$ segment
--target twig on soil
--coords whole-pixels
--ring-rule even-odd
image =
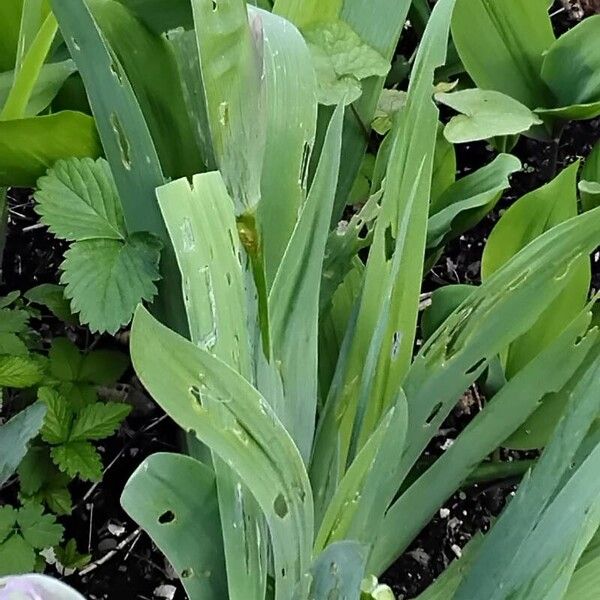
[[[79,576],[81,577],[93,571],[107,562],[111,559],[128,545],[132,543],[135,538],[140,536],[142,532],[141,528],[136,528],[128,537],[123,540],[113,549],[99,559],[89,564],[79,572]]]

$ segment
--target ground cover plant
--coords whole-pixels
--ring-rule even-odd
[[[28,232],[44,232],[63,256],[21,290],[6,295],[0,306],[0,376],[7,418],[0,428],[0,598],[114,597],[117,587],[97,592],[89,582],[106,563],[125,566],[139,539],[146,539],[149,565],[166,560],[168,573],[148,585],[156,597],[300,600],[337,598],[592,599],[600,594],[598,543],[600,521],[599,352],[596,300],[600,210],[600,142],[591,135],[584,156],[561,157],[561,146],[580,121],[597,133],[600,110],[598,16],[591,14],[555,34],[552,19],[567,12],[546,0],[462,1],[329,0],[318,2],[218,0],[11,0],[0,9],[6,34],[0,47],[7,83],[0,122],[19,134],[0,142],[0,171],[8,216],[4,278],[12,251],[10,202],[27,186]],[[451,549],[457,559],[449,564],[443,549],[445,534],[432,540],[444,563],[431,577],[408,590],[405,556],[424,558],[413,549],[432,522],[449,517],[448,502],[490,483],[505,492],[489,523]],[[93,551],[94,502],[117,461],[128,461],[114,493],[135,530],[97,556]],[[439,277],[440,265],[456,270],[454,250],[476,238],[479,257],[475,277],[451,284]],[[102,457],[126,417],[140,424],[110,462]],[[171,423],[168,443],[156,439],[141,452],[132,445],[163,423]],[[59,116],[87,124],[52,137],[45,124]],[[530,167],[524,147],[549,158]],[[126,529],[111,520],[105,528],[117,539]],[[464,156],[475,158],[459,173]],[[534,174],[522,188],[519,177]]]

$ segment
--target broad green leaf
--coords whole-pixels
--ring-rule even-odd
[[[339,15],[344,4],[344,0],[307,0],[301,3],[294,0],[275,0],[273,8],[273,12],[283,17],[301,27],[324,21],[336,19]]]
[[[41,387],[38,392],[38,399],[46,405],[47,409],[41,434],[43,440],[50,444],[60,444],[65,442],[69,439],[69,435],[73,418],[73,411],[66,400],[54,389],[46,387]]]
[[[153,141],[134,91],[123,68],[104,40],[84,0],[74,0],[67,5],[56,0],[51,0],[53,10],[59,22],[62,34],[84,82],[107,159],[110,165],[121,200],[128,232],[149,232],[159,237],[164,244],[161,264],[162,280],[159,284],[160,293],[153,309],[167,322],[179,331],[185,332],[185,318],[180,290],[179,275],[168,237],[155,196],[155,189],[166,182]]]
[[[44,446],[35,446],[30,448],[26,455],[21,462],[17,470],[19,478],[21,493],[27,496],[31,496],[40,490],[44,484],[51,479],[55,472],[55,468],[51,460],[48,447]]]
[[[188,30],[193,28],[193,21],[192,12],[189,0],[171,0],[167,4],[162,0],[118,0],[128,8],[150,29],[157,34],[161,34],[180,27]]]
[[[5,354],[15,356],[26,357],[29,351],[27,347],[23,341],[15,334],[11,333],[0,333],[0,354]]]
[[[568,406],[549,444],[530,477],[526,477],[516,495],[486,538],[473,567],[467,575],[455,596],[455,600],[468,600],[475,594],[494,600],[509,598],[524,600],[528,598],[562,598],[579,557],[600,523],[599,482],[592,474],[600,462],[600,446],[596,445],[581,463],[574,465],[573,461],[590,425],[598,413],[600,359],[597,344],[567,387],[569,398]]]
[[[4,505],[0,507],[0,543],[6,540],[8,536],[13,530],[15,526],[17,515],[16,509],[9,505]]]
[[[79,380],[92,383],[98,385],[111,385],[116,383],[121,377],[129,366],[130,363],[127,355],[117,351],[103,350],[94,350],[86,355],[83,359],[78,377]]]
[[[576,180],[579,163],[576,162],[562,172],[550,183],[524,196],[511,206],[496,225],[489,237],[482,258],[482,279],[487,279],[513,256],[538,236],[560,223],[577,214]],[[590,269],[588,257],[584,257],[570,266],[564,291],[553,301],[531,330],[511,345],[506,362],[506,374],[509,379],[554,338],[575,316],[585,306],[590,282]]]
[[[322,152],[310,191],[280,265],[269,296],[269,309],[273,354],[282,376],[285,406],[276,407],[277,414],[292,437],[305,461],[309,460],[314,433],[318,387],[318,367],[317,362],[319,303],[322,268],[339,169],[344,109],[340,104],[333,116],[322,148]]]
[[[62,540],[63,532],[63,527],[57,523],[55,515],[44,513],[43,507],[39,504],[33,503],[28,503],[18,510],[17,522],[22,535],[27,542],[35,549],[44,549],[58,544]]]
[[[586,158],[584,166],[581,172],[579,187],[581,194],[581,199],[584,210],[589,210],[596,207],[600,204],[600,141],[598,141],[589,156]]]
[[[0,387],[26,388],[31,387],[40,381],[43,374],[39,362],[30,357],[24,356],[17,356],[5,355],[0,357]]]
[[[0,577],[14,574],[25,573],[33,571],[35,560],[35,553],[33,548],[23,538],[20,534],[15,533],[0,545]]]
[[[314,143],[317,117],[316,80],[309,51],[301,34],[284,19],[267,13],[251,10],[250,15],[259,17],[262,23],[264,39],[264,52],[266,112],[266,143],[261,182],[261,200],[258,206],[257,219],[260,230],[267,285],[270,288],[297,221],[299,212],[306,198],[309,158]]]
[[[47,58],[58,30],[58,25],[56,19],[52,13],[48,13],[23,56],[22,60],[15,68],[15,77],[7,98],[0,112],[0,120],[20,119],[24,118],[42,68]]]
[[[0,5],[0,72],[8,71],[14,68],[16,60],[22,9],[23,5],[23,0],[4,0]]]
[[[83,480],[92,481],[99,481],[102,476],[102,463],[99,454],[91,443],[84,441],[73,441],[65,444],[53,447],[51,451],[51,456],[55,463],[61,471],[67,474],[72,478],[78,477]]]
[[[47,600],[86,600],[83,596],[63,582],[48,576],[35,574],[12,577],[0,580],[0,589],[3,585],[5,590],[11,590],[11,593],[16,594],[15,600],[27,600],[31,592]]]
[[[79,241],[98,238],[118,240],[123,240],[127,235],[119,198],[108,163],[103,159],[94,160],[88,159],[74,159],[66,161],[58,161],[39,182],[34,196],[37,202],[36,211],[52,233],[58,237],[70,241]]]
[[[50,371],[53,376],[62,381],[74,381],[78,380],[83,358],[76,345],[67,338],[55,338],[52,343],[49,353],[50,365]]]
[[[435,97],[437,101],[456,110],[460,115],[452,117],[444,130],[444,135],[449,142],[456,144],[488,139],[498,136],[514,135],[528,131],[533,126],[543,123],[530,109],[511,97],[499,92],[491,90],[485,90],[474,88],[448,93],[437,93]]]
[[[64,297],[64,287],[53,284],[42,284],[27,291],[24,295],[27,300],[35,304],[45,306],[58,318],[68,323],[73,323],[75,320],[71,312],[69,300]]]
[[[452,37],[459,55],[469,75],[478,87],[484,90],[495,90],[513,98],[531,109],[543,106],[551,95],[540,75],[544,54],[555,40],[549,15],[547,0],[506,0],[491,2],[487,0],[458,0],[452,20]]]
[[[456,152],[453,145],[447,141],[443,134],[444,129],[441,123],[438,126],[434,156],[431,190],[431,204],[434,205],[441,194],[447,190],[456,180],[457,165]]]
[[[27,187],[34,187],[37,179],[58,160],[71,157],[97,157],[102,153],[93,118],[81,113],[69,111],[64,111],[55,114],[0,122],[0,185]]]
[[[60,62],[45,64],[41,69],[40,73],[33,90],[24,114],[25,117],[33,117],[45,110],[55,97],[66,80],[71,75],[77,71],[74,63],[71,59]],[[0,108],[4,105],[14,81],[14,71],[8,71],[0,74]]]
[[[378,557],[384,555],[393,543],[396,554],[404,549],[475,468],[534,412],[543,398],[559,393],[575,373],[589,354],[598,337],[597,330],[586,334],[592,315],[586,310],[572,323],[558,339],[532,361],[512,380],[507,383],[475,417],[452,444],[399,498],[389,509],[380,529],[380,541],[376,543],[375,560],[378,569],[384,566],[377,563]],[[395,528],[403,524],[401,533]],[[392,539],[392,531],[397,532]]]
[[[427,233],[427,248],[431,250],[435,249],[472,228],[487,214],[491,211],[501,197],[503,191],[509,187],[509,179],[511,175],[521,169],[521,162],[515,157],[509,154],[500,154],[489,164],[461,179],[448,187],[431,205]]]
[[[199,600],[220,600],[228,595],[223,551],[222,534],[214,473],[205,465],[191,458],[178,454],[159,453],[147,458],[137,469],[126,484],[121,497],[121,505],[137,523],[142,526],[165,555],[179,576],[189,597]]]
[[[534,112],[549,122],[558,121],[583,120],[587,120],[595,118],[600,115],[600,101],[581,104],[576,104],[564,107],[554,108],[536,108]]]
[[[254,15],[250,25],[245,0],[195,0],[192,4],[209,124],[214,152],[218,167],[235,204],[237,216],[254,210],[260,198],[260,181],[264,157],[266,129],[264,113],[262,109],[264,90],[262,82],[264,32],[259,14]]]
[[[140,307],[135,317],[132,332],[132,357],[135,369],[147,389],[176,422],[188,432],[192,431],[235,471],[256,499],[265,515],[271,534],[276,591],[275,598],[279,600],[290,597],[293,587],[308,567],[311,553],[313,528],[312,493],[300,454],[268,403],[247,381],[217,358],[167,329]]]
[[[404,469],[398,483],[405,477],[456,403],[457,398],[481,375],[492,360],[516,338],[525,333],[565,286],[565,270],[574,260],[596,249],[600,236],[596,221],[600,208],[562,223],[533,241],[481,286],[475,289],[466,301],[425,344],[415,359],[404,384],[409,406],[409,427],[403,457]],[[397,538],[388,530],[385,543],[380,551],[376,563],[381,567],[388,565],[398,556]]]
[[[121,65],[135,93],[155,145],[165,175],[170,178],[190,176],[203,170],[203,163],[184,101],[182,86],[174,53],[169,43],[159,34],[152,33],[124,4],[115,0],[89,0],[88,5],[100,30],[114,57]]]
[[[100,440],[109,437],[114,434],[125,418],[131,411],[131,406],[126,404],[108,402],[110,403],[95,403],[85,407],[79,411],[73,421],[69,438],[70,441],[94,440]]]
[[[307,574],[297,588],[293,598],[294,600],[330,598],[359,598],[362,580],[365,574],[365,569],[367,554],[367,547],[353,540],[345,540],[333,543],[316,556]]]
[[[0,427],[0,485],[4,484],[17,468],[26,454],[31,440],[36,437],[42,427],[47,408],[42,402],[37,402],[19,413]]]
[[[19,310],[4,308],[0,309],[0,333],[23,333],[27,331],[29,316],[26,310]]]
[[[470,295],[474,289],[472,285],[457,284],[455,285],[446,285],[434,291],[431,297],[431,304],[424,310],[421,321],[421,330],[424,340],[429,339],[446,320]]]
[[[19,33],[19,39],[15,64],[17,71],[21,69],[27,53],[33,44],[40,29],[50,12],[50,8],[47,0],[24,0]]]
[[[150,302],[157,293],[156,281],[160,278],[158,266],[160,255],[161,245],[157,238],[149,234],[138,233],[131,236],[125,241],[105,239],[98,239],[76,242],[65,254],[65,259],[61,265],[62,274],[60,282],[65,285],[65,296],[71,299],[72,312],[79,313],[81,322],[88,325],[92,331],[106,331],[113,334],[130,321],[136,306],[143,300]]]
[[[341,102],[349,104],[355,101],[362,92],[360,81],[369,77],[384,77],[388,72],[390,67],[389,62],[374,49],[360,39],[359,35],[346,23],[340,19],[327,22],[320,22],[302,29],[312,55],[319,85],[318,99],[321,104],[337,104]]]
[[[556,97],[556,106],[565,107],[592,103],[596,103],[596,110],[588,118],[592,118],[600,113],[600,49],[597,41],[600,34],[600,14],[586,19],[564,34],[550,46],[544,57],[541,73],[543,79]],[[548,107],[547,103],[541,102],[536,107]]]

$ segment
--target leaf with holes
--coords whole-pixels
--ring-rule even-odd
[[[66,285],[65,296],[71,299],[71,305],[74,311],[80,314],[81,322],[89,325],[91,331],[106,331],[113,334],[130,321],[136,306],[142,301],[151,301],[158,292],[155,283],[160,277],[158,268],[161,246],[157,238],[149,234],[138,233],[131,236],[125,241],[105,239],[98,239],[76,242],[65,254],[65,259],[61,266],[62,271],[61,283]]]

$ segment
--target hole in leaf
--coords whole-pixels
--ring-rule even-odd
[[[175,519],[175,515],[172,511],[168,510],[167,510],[159,516],[158,521],[159,523],[164,525],[172,523]]]
[[[76,51],[80,51],[81,49],[77,40],[75,37],[72,37],[71,39],[73,47]]]
[[[443,404],[444,403],[440,402],[435,405],[426,421],[427,426],[428,425],[432,424],[431,423],[435,418],[443,407]]]
[[[485,364],[487,359],[484,357],[475,363],[472,367],[467,370],[465,374],[467,375],[471,375],[475,373],[479,369],[480,369],[483,364]]]
[[[283,518],[288,514],[288,506],[284,497],[281,493],[275,498],[274,505],[274,510],[278,517]]]
[[[216,12],[218,8],[217,2],[216,0],[212,0],[212,8],[213,12]]]
[[[395,331],[393,335],[392,343],[392,347],[391,354],[392,360],[396,360],[397,357],[400,350],[400,348],[402,337],[401,332]]]
[[[301,160],[300,177],[299,181],[301,186],[304,188],[306,186],[308,175],[308,170],[310,159],[311,151],[311,147],[308,142],[304,142]]]
[[[181,573],[181,578],[184,579],[191,578],[194,574],[194,572],[192,568],[185,568]]]
[[[112,113],[110,117],[110,122],[116,137],[120,152],[123,165],[127,170],[131,170],[131,165],[130,146],[124,132],[120,121],[116,114]]]

